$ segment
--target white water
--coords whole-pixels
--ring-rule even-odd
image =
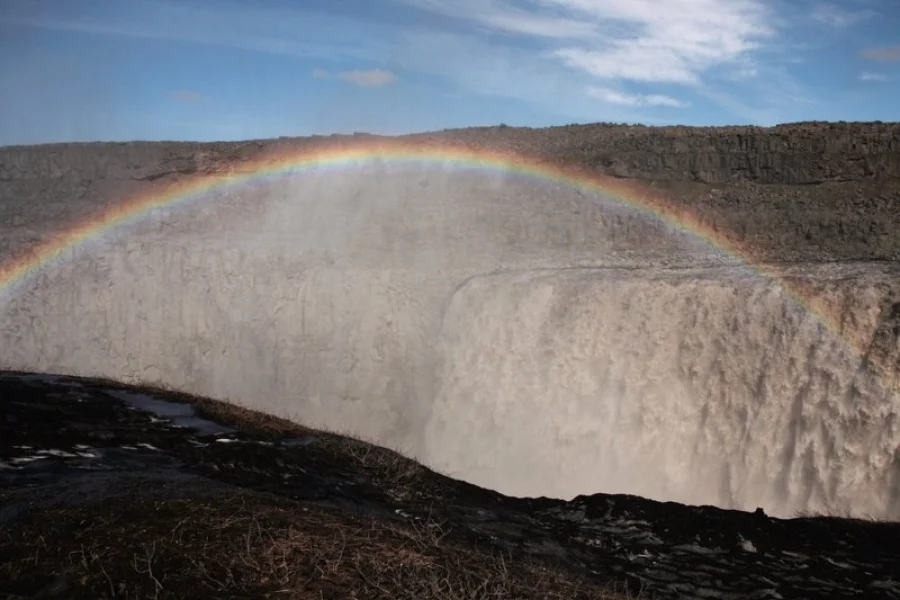
[[[780,290],[765,283],[720,272],[615,274],[577,271],[533,273],[475,279],[456,294],[446,316],[438,354],[443,358],[427,446],[436,466],[455,471],[473,481],[519,495],[546,494],[570,497],[591,489],[684,501],[750,508],[762,506],[779,515],[804,510],[896,515],[891,462],[900,437],[894,406],[871,376],[861,375],[845,346]]]
[[[593,492],[626,492],[664,499],[746,508],[765,507],[770,514],[789,515],[801,510],[900,518],[894,455],[900,442],[895,400],[872,377],[863,374],[847,346],[778,287],[639,214],[569,191],[503,177],[442,172],[309,176],[261,190],[244,189],[180,212],[166,211],[106,243],[87,248],[42,275],[0,307],[0,366],[156,383],[232,401],[318,427],[348,431],[407,452],[444,471],[510,494],[566,497]],[[870,335],[879,314],[877,287],[862,276],[824,285],[823,295],[852,307],[857,336]]]

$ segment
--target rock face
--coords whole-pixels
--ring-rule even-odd
[[[617,177],[713,183],[730,183],[741,181],[776,184],[810,184],[841,181],[884,180],[900,177],[900,123],[842,123],[810,122],[770,127],[719,127],[713,128],[594,125],[555,127],[537,131],[510,129],[489,130],[493,142],[525,151],[535,151],[550,159],[582,164]],[[463,130],[448,136],[476,143],[486,134],[486,130]]]
[[[502,127],[465,129],[409,136],[405,139],[461,142],[468,145],[528,153],[568,164],[579,164],[617,177],[656,180],[732,183],[739,181],[776,184],[810,184],[841,181],[884,180],[900,178],[900,123],[844,123],[810,122],[769,127],[656,127],[605,125],[572,125],[542,129]],[[63,176],[114,179],[152,179],[167,175],[214,171],[217,163],[238,161],[274,147],[328,143],[345,143],[380,137],[356,135],[223,143],[138,142],[122,143],[51,144],[35,147],[0,147],[0,180],[52,178]]]
[[[899,260],[900,253],[900,123],[833,123],[811,122],[770,127],[736,127],[714,128],[577,125],[539,129],[502,127],[464,129],[403,137],[406,141],[434,143],[450,142],[477,148],[520,153],[621,178],[638,179],[666,194],[673,205],[688,208],[699,220],[715,230],[752,241],[765,260]],[[0,148],[0,199],[15,199],[19,203],[54,197],[67,204],[73,195],[103,196],[106,190],[140,187],[175,177],[241,170],[241,165],[255,158],[288,149],[351,144],[379,138],[375,136],[318,137],[225,143],[140,142],[67,144]]]
[[[170,175],[184,175],[215,172],[217,164],[238,160],[243,156],[257,151],[264,145],[257,143],[230,143],[131,142],[127,143],[76,143],[18,147],[14,146],[0,148],[0,181],[39,180],[62,178],[85,180],[131,180],[152,181]]]

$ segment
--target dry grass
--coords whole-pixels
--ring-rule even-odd
[[[354,436],[350,433],[320,433],[325,448],[336,455],[347,457],[362,466],[370,476],[373,481],[393,491],[406,490],[411,486],[423,482],[423,478],[429,471],[418,462],[394,450],[376,445],[372,443]]]
[[[63,598],[270,598],[303,599],[345,598],[411,600],[601,599],[624,597],[570,575],[535,564],[516,563],[502,556],[446,541],[447,531],[441,523],[384,522],[296,504],[269,496],[239,493],[220,500],[181,499],[98,509],[70,509],[46,513],[18,529],[0,532],[0,579],[9,582],[10,598],[30,598],[37,589],[57,590]]]

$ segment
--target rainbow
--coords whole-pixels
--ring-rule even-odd
[[[394,165],[433,166],[496,173],[508,173],[557,184],[593,195],[600,195],[662,220],[674,228],[699,238],[784,288],[831,331],[839,333],[837,322],[823,311],[815,311],[801,292],[785,283],[775,269],[761,266],[748,246],[704,223],[694,215],[638,184],[605,176],[585,169],[574,168],[512,152],[478,149],[456,144],[381,140],[321,145],[308,148],[292,148],[263,155],[239,166],[241,170],[182,179],[164,187],[154,186],[152,190],[92,215],[56,235],[54,240],[0,267],[0,300],[10,295],[34,275],[61,260],[73,251],[113,230],[139,221],[157,209],[184,206],[212,196],[211,192],[240,185],[263,181],[279,175],[310,172],[339,172],[379,163]]]

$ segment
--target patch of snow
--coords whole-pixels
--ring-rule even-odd
[[[10,461],[13,464],[24,464],[41,460],[45,460],[48,456],[43,456],[37,455],[39,456],[32,456],[12,458]]]
[[[77,457],[77,455],[73,453],[57,449],[45,449],[37,451],[39,454],[51,456],[62,457]]]
[[[650,523],[644,520],[623,519],[616,522],[621,526],[627,527],[635,529],[644,529],[650,527]]]
[[[702,555],[714,555],[723,553],[720,549],[716,549],[708,548],[694,544],[683,544],[672,547],[674,549],[684,552]]]
[[[751,540],[746,539],[739,535],[739,544],[740,548],[746,552],[751,553],[756,553],[757,549]]]
[[[843,569],[852,570],[854,567],[848,563],[844,562],[837,561],[826,556],[824,559],[829,563],[839,568]]]
[[[869,585],[869,587],[900,592],[900,582],[895,581],[891,579],[886,580],[872,581]]]
[[[665,544],[660,538],[656,537],[653,533],[648,531],[644,531],[629,536],[631,540],[635,543],[650,545],[660,545]]]
[[[151,444],[144,442],[142,442],[137,444],[138,447],[144,448],[150,450],[156,451],[160,451],[160,449],[156,447]]]

